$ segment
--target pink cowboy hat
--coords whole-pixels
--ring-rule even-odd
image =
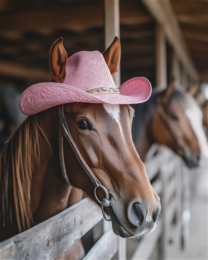
[[[81,51],[68,58],[66,66],[66,76],[63,83],[49,82],[38,83],[27,88],[22,94],[19,101],[19,105],[22,112],[27,115],[32,115],[58,105],[75,102],[92,103],[121,104],[135,104],[145,102],[151,94],[151,90],[152,90],[150,82],[145,78],[141,77],[136,77],[129,80],[124,83],[118,88],[114,82],[109,69],[102,54],[98,51],[87,52],[85,51]]]

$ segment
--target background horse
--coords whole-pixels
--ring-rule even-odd
[[[208,141],[208,85],[203,83],[199,85],[192,85],[188,90],[188,94],[190,94],[197,102],[202,111],[203,117],[203,124],[204,130]]]
[[[11,138],[0,157],[0,241],[4,240],[37,224],[59,213],[82,199],[82,192],[96,203],[93,184],[82,168],[68,143],[64,141],[64,148],[66,172],[71,185],[66,184],[61,173],[61,168],[59,160],[59,120],[58,107],[54,107],[38,114],[28,117]],[[131,128],[133,117],[133,109],[127,105],[111,105],[99,104],[71,103],[65,105],[65,113],[68,125],[76,144],[84,159],[103,186],[113,195],[112,202],[113,213],[110,213],[114,232],[118,235],[124,237],[130,237],[140,235],[153,230],[160,211],[159,199],[148,179],[144,165],[138,155],[132,139]],[[60,37],[52,46],[50,53],[50,66],[54,81],[63,82],[66,75],[67,54],[63,46],[63,42]],[[112,74],[116,72],[120,58],[120,44],[117,37],[110,47],[104,52],[103,56]],[[76,256],[68,252],[62,257],[75,259],[84,257],[79,240],[78,245],[80,254]],[[100,200],[103,196],[102,191],[98,190]]]
[[[152,144],[156,143],[164,145],[168,147],[183,158],[187,166],[191,168],[199,165],[201,158],[207,156],[207,143],[202,125],[202,114],[194,99],[183,90],[175,88],[174,82],[173,82],[164,90],[155,90],[148,101],[143,104],[132,105],[135,111],[135,116],[132,127],[133,135],[133,139],[137,150],[142,160],[144,160],[147,153]]]

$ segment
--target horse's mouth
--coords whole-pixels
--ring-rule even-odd
[[[199,166],[199,163],[195,163],[185,155],[181,155],[181,156],[185,163],[187,167],[191,169]]]
[[[112,207],[108,208],[108,209],[112,222],[113,230],[115,234],[123,238],[131,238],[144,235],[147,233],[151,232],[155,229],[156,225],[155,222],[153,226],[152,224],[151,227],[145,227],[147,228],[142,227],[138,228],[140,229],[138,233],[138,229],[137,228],[137,232],[131,232],[129,231],[125,228],[123,226],[118,219]]]
[[[112,222],[113,229],[115,234],[123,238],[127,238],[134,237],[134,235],[130,233],[121,225],[112,208],[111,206],[109,209],[108,207],[108,209]]]

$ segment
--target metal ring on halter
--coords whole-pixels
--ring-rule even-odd
[[[110,199],[110,198],[109,194],[107,190],[103,185],[99,183],[98,186],[96,186],[94,190],[94,194],[96,199],[99,203],[100,204],[101,204],[105,207],[109,207],[111,203],[109,199]],[[96,192],[99,187],[104,191],[106,197],[100,201],[98,197],[97,196]]]
[[[95,187],[94,192],[95,197],[99,204],[101,204],[102,213],[105,220],[107,221],[111,221],[111,218],[109,219],[106,218],[106,215],[104,211],[104,207],[110,207],[111,203],[109,194],[107,190],[104,186],[99,183],[99,186]],[[100,187],[104,192],[106,197],[107,198],[103,198],[102,201],[99,200],[96,193],[97,189],[98,188]]]
[[[106,221],[111,221],[111,218],[108,219],[106,216],[106,213],[104,211],[103,204],[101,204],[101,206],[103,217]]]

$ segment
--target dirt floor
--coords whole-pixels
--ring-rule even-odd
[[[208,167],[204,167],[199,171],[195,171],[191,172],[190,178],[191,184],[191,195],[190,208],[191,212],[190,227],[190,232],[189,245],[187,251],[182,251],[177,248],[173,246],[169,248],[167,260],[171,260],[175,259],[180,260],[208,260]]]

